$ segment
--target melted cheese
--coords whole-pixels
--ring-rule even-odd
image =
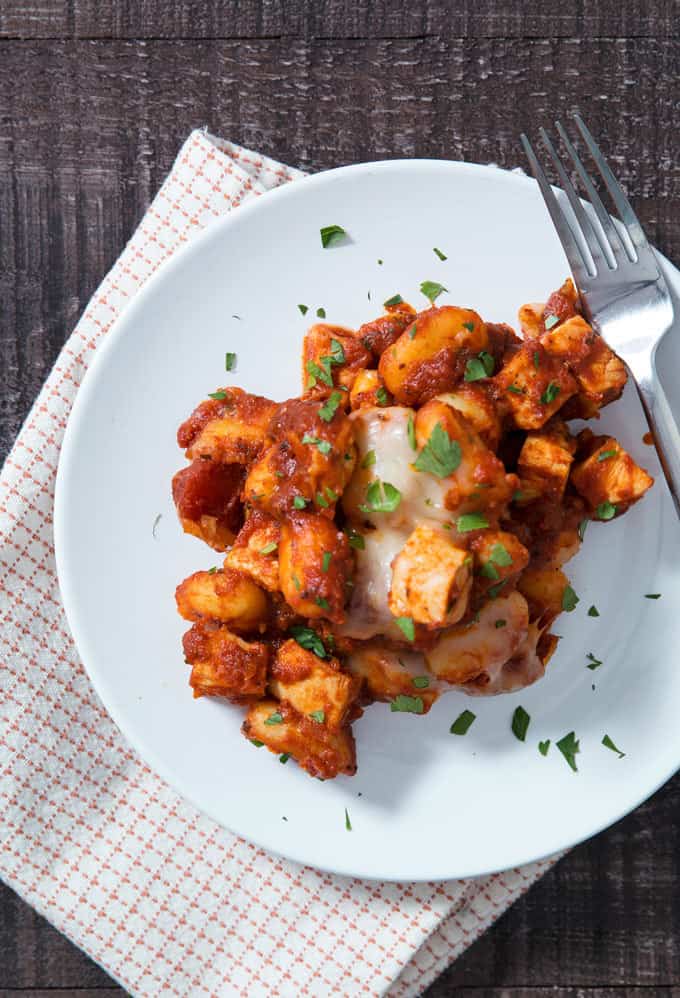
[[[408,536],[408,530],[390,529],[377,529],[364,534],[365,549],[356,550],[356,567],[350,603],[347,609],[347,620],[336,630],[343,636],[364,640],[380,634],[402,641],[404,636],[396,625],[387,603],[392,580],[392,562],[403,547]]]

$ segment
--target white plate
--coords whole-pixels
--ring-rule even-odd
[[[440,301],[475,307],[487,320],[514,322],[520,303],[544,299],[568,274],[565,261],[533,181],[491,168],[449,162],[401,161],[342,168],[278,189],[216,223],[173,257],[139,293],[99,349],[75,402],[61,454],[55,509],[57,560],[64,603],[80,655],[101,698],[126,737],[156,771],[201,810],[246,839],[303,863],[347,875],[400,880],[431,880],[482,874],[520,864],[568,847],[620,818],[671,776],[680,764],[680,705],[678,527],[665,486],[660,480],[642,502],[614,524],[590,525],[582,553],[567,567],[581,603],[555,625],[563,638],[543,680],[521,693],[484,700],[451,692],[425,717],[390,712],[386,705],[374,705],[357,724],[358,776],[320,783],[241,737],[242,710],[210,699],[192,700],[180,645],[186,625],[175,613],[173,588],[187,573],[219,563],[219,556],[180,530],[170,496],[170,476],[185,463],[174,439],[177,426],[206,394],[227,380],[279,400],[298,393],[301,337],[319,305],[333,322],[355,326],[379,313],[381,302],[395,293],[424,306],[417,289],[424,278],[440,281],[450,290]],[[645,424],[632,386],[620,401],[606,409],[601,422],[656,477],[660,470],[653,450],[642,442]],[[580,740],[579,773],[572,772],[553,743],[573,729]],[[353,237],[350,244],[322,251],[318,229],[337,222]],[[532,715],[526,744],[511,735],[510,717],[519,703]],[[466,737],[450,736],[449,725],[465,706],[478,715]],[[238,352],[237,370],[225,379],[224,350]],[[622,760],[600,744],[606,732],[627,755]],[[595,672],[585,668],[588,651],[605,663]],[[546,759],[537,752],[537,741],[550,738],[553,744]],[[441,263],[432,250],[437,245],[449,258]],[[354,831],[344,829],[347,807]],[[303,319],[297,303],[311,306]],[[601,616],[586,615],[593,602]],[[680,274],[668,272],[679,289]]]

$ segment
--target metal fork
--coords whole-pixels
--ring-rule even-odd
[[[660,341],[673,322],[673,307],[669,292],[655,255],[631,206],[582,118],[574,113],[574,120],[623,224],[614,224],[577,152],[560,122],[555,123],[558,134],[590,200],[591,211],[584,207],[546,130],[540,129],[541,139],[556,169],[573,214],[571,221],[550,184],[526,135],[521,134],[521,142],[568,260],[574,281],[579,291],[587,317],[626,364],[634,379],[675,505],[680,518],[680,433],[655,369],[655,352]]]

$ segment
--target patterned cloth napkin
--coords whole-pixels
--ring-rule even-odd
[[[185,142],[171,172],[118,261],[95,294],[62,351],[5,464],[0,481],[0,637],[2,744],[0,787],[0,872],[8,884],[134,995],[343,995],[416,996],[555,861],[549,860],[481,879],[420,884],[372,882],[330,875],[272,856],[211,822],[173,792],[128,746],[100,703],[79,660],[61,605],[54,560],[52,517],[55,476],[63,432],[78,387],[101,339],[147,278],[182,243],[245,200],[303,176],[299,171],[197,130]]]

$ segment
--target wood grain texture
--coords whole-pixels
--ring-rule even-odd
[[[101,0],[0,0],[0,460],[8,449],[68,332],[139,220],[190,128],[201,125],[305,169],[315,170],[366,159],[418,156],[465,159],[511,166],[522,162],[517,136],[579,106],[598,136],[652,238],[670,257],[680,262],[680,163],[678,133],[680,50],[678,2],[530,0],[520,4],[489,0],[412,0],[408,5],[391,0]],[[680,777],[632,815],[568,856],[456,962],[427,992],[429,998],[604,997],[680,994]],[[122,995],[107,976],[5,887],[0,890],[0,995]]]
[[[502,3],[497,0],[416,0],[404,4],[390,0],[192,0],[120,0],[111,4],[97,0],[5,0],[0,6],[0,37],[21,38],[230,38],[301,37],[343,39],[441,37],[487,37],[510,38],[551,37],[671,37],[677,34],[678,0],[587,0],[524,0],[520,3]]]

